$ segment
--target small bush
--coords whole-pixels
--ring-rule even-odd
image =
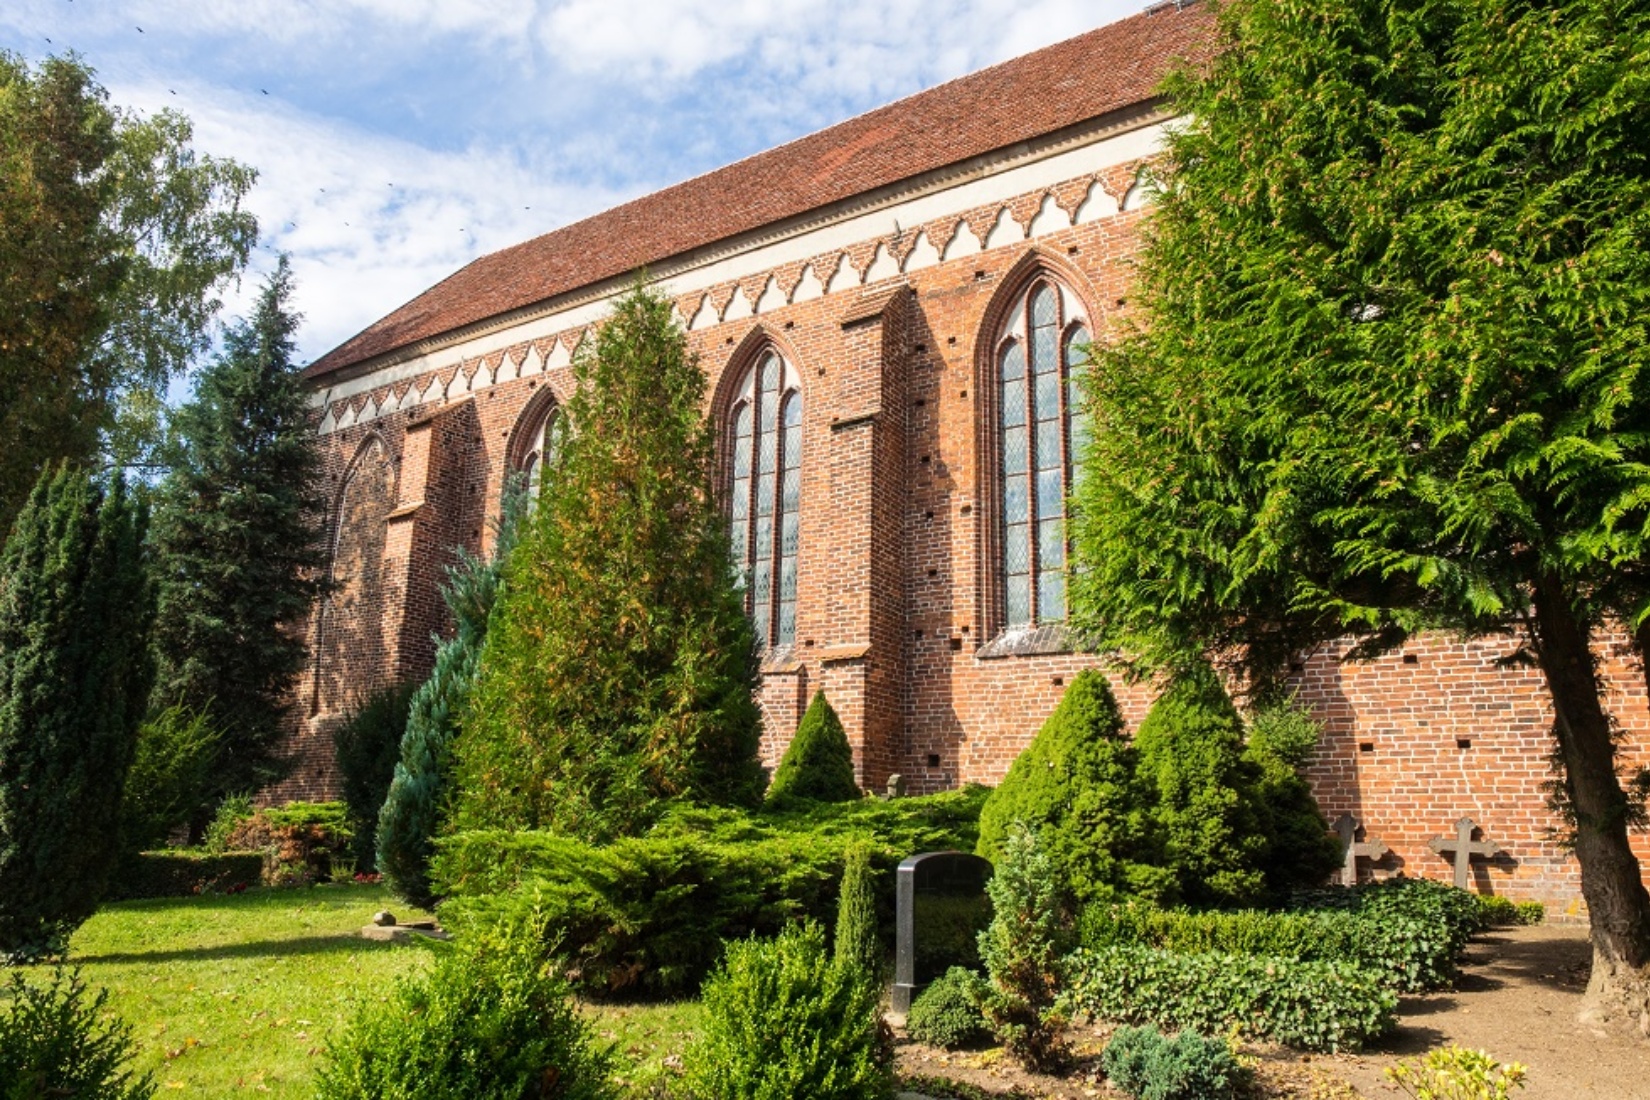
[[[1423,879],[1401,877],[1355,887],[1298,892],[1291,900],[1294,908],[1343,909],[1380,920],[1392,917],[1406,917],[1430,925],[1445,942],[1448,957],[1453,960],[1460,954],[1473,934],[1480,930],[1481,912],[1477,895],[1452,886]]]
[[[124,856],[112,877],[106,900],[183,897],[211,893],[237,893],[260,884],[265,858],[263,852],[231,852],[217,853],[196,849],[167,849]]]
[[[703,993],[705,1022],[702,1036],[685,1055],[687,1094],[697,1100],[884,1100],[892,1094],[892,1078],[883,1058],[877,989],[849,968],[835,964],[826,953],[824,933],[817,923],[790,925],[773,941],[752,940],[729,944],[722,968],[706,982]]]
[[[1010,1055],[1037,1073],[1060,1069],[1069,1057],[1062,1036],[1066,1021],[1060,1005],[1064,990],[1063,959],[1071,940],[1058,870],[1052,858],[1040,846],[1036,835],[1018,826],[1009,835],[1002,858],[986,888],[993,906],[992,923],[980,936],[979,950],[989,978],[979,1005],[992,1031]]]
[[[990,1034],[979,1006],[985,985],[979,974],[962,967],[953,967],[925,988],[913,1002],[907,1017],[906,1032],[916,1041],[950,1050],[960,1049],[978,1043]]]
[[[1378,919],[1351,912],[1329,910],[1278,913],[1254,910],[1194,912],[1155,909],[1138,903],[1118,906],[1089,906],[1083,911],[1079,924],[1080,942],[1091,949],[1126,943],[1185,953],[1219,952],[1350,963],[1368,969],[1397,992],[1416,992],[1448,986],[1456,970],[1449,939],[1436,924],[1393,913]]]
[[[17,971],[10,974],[8,996],[0,1001],[0,1094],[11,1100],[34,1100],[49,1097],[71,1097],[75,1100],[148,1100],[157,1089],[149,1074],[136,1075],[125,1067],[135,1051],[128,1027],[106,1011],[106,990],[90,994],[78,972],[57,968],[44,982],[30,985]]]
[[[1430,1052],[1417,1063],[1406,1061],[1386,1069],[1385,1076],[1415,1100],[1508,1100],[1513,1090],[1523,1087],[1527,1068],[1517,1063],[1502,1065],[1486,1053],[1448,1045]]]
[[[1160,866],[1160,855],[1153,846],[1149,791],[1136,778],[1136,750],[1124,735],[1122,719],[1104,674],[1092,669],[1078,673],[1032,743],[1015,759],[1001,785],[992,792],[981,814],[978,854],[997,863],[1002,857],[1009,834],[1016,822],[1036,832],[1045,851],[1052,857],[1076,901],[1111,900],[1126,896],[1161,897],[1173,887],[1173,875]]]
[[[838,964],[853,968],[864,975],[867,981],[878,982],[883,970],[884,954],[878,930],[874,877],[869,846],[857,844],[847,850],[835,928],[834,956]]]
[[[1237,1096],[1245,1075],[1225,1043],[1184,1030],[1171,1040],[1153,1027],[1124,1027],[1115,1032],[1102,1055],[1102,1067],[1110,1081],[1135,1100],[1225,1100]]]
[[[410,703],[417,684],[394,685],[371,693],[348,714],[343,724],[335,730],[333,739],[348,827],[351,834],[351,853],[356,869],[370,872],[376,868],[376,834],[379,813],[385,802],[399,758],[402,738],[406,728]]]
[[[264,854],[263,883],[272,886],[303,886],[332,880],[335,866],[346,863],[351,835],[344,805],[338,802],[289,802],[281,807],[267,807],[242,820],[230,831],[225,843],[233,850],[261,850]]]
[[[610,1055],[595,1046],[589,1027],[572,1007],[565,983],[549,974],[539,949],[539,935],[518,933],[492,942],[476,941],[441,952],[427,977],[403,980],[385,1003],[367,1003],[327,1045],[316,1084],[318,1100],[397,1100],[414,1096],[427,1100],[525,1100],[531,1096],[567,1100],[608,1100],[615,1095],[609,1083]]]
[[[1477,896],[1480,927],[1485,929],[1525,925],[1537,925],[1545,920],[1545,906],[1539,902],[1514,902],[1503,897],[1490,895]]]
[[[554,949],[581,993],[595,996],[691,993],[718,959],[723,941],[771,935],[797,919],[833,920],[848,849],[866,843],[875,875],[875,904],[880,928],[892,926],[892,877],[899,861],[914,852],[971,846],[984,789],[976,788],[918,798],[817,805],[794,812],[753,815],[730,810],[676,809],[647,836],[600,846],[542,832],[477,831],[441,838],[432,868],[438,893],[448,896],[441,909],[443,922],[459,930],[513,922],[536,910],[557,933]]]
[[[1249,1036],[1311,1051],[1357,1050],[1394,1026],[1397,996],[1372,973],[1345,963],[1294,960],[1223,953],[1182,954],[1140,946],[1114,946],[1096,950],[1082,949],[1070,959],[1071,1005],[1096,1017],[1129,1023],[1149,1023],[1165,1029],[1190,1029],[1206,1034],[1226,1034],[1234,1028]]]
[[[854,776],[852,751],[838,716],[821,690],[814,697],[806,711],[788,748],[776,770],[766,796],[768,803],[778,805],[797,799],[831,802],[852,801],[862,796]]]
[[[127,851],[140,851],[165,844],[172,832],[186,825],[210,803],[214,764],[222,734],[211,727],[205,714],[192,712],[178,704],[151,715],[140,728],[135,753],[122,798],[122,842]]]
[[[1543,903],[1534,901],[1515,902],[1515,908],[1518,917],[1517,924],[1531,926],[1543,924],[1546,917],[1546,907]]]
[[[1269,898],[1281,900],[1294,890],[1321,887],[1341,864],[1342,850],[1300,769],[1307,763],[1318,742],[1322,729],[1314,717],[1292,697],[1264,704],[1249,717],[1244,758],[1256,771],[1255,803],[1266,843],[1258,859]]]
[[[252,798],[248,793],[226,796],[220,803],[205,830],[202,845],[206,851],[220,853],[228,850],[230,838],[242,824],[253,816],[255,808]]]

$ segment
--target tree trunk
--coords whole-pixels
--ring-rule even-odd
[[[1563,783],[1575,816],[1575,853],[1580,866],[1582,891],[1589,910],[1594,959],[1583,1016],[1597,1020],[1626,1016],[1650,1037],[1650,898],[1628,841],[1626,796],[1615,770],[1615,749],[1609,717],[1602,706],[1588,626],[1576,613],[1568,586],[1553,573],[1543,573],[1535,583],[1535,639],[1539,662],[1553,697],[1555,732],[1564,769]]]

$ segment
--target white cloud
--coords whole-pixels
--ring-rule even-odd
[[[279,104],[184,85],[175,97],[167,90],[146,86],[112,88],[115,99],[145,109],[176,105],[195,121],[195,147],[258,167],[261,176],[248,202],[265,232],[254,275],[269,268],[277,251],[291,253],[297,285],[295,306],[306,316],[299,343],[304,358],[316,357],[448,275],[476,256],[511,245],[622,200],[624,195],[560,180],[543,165],[526,163],[509,151],[478,147],[455,153],[440,152],[298,113]],[[245,305],[256,278],[249,279],[231,304],[232,311]]]

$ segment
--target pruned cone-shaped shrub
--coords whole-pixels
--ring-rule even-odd
[[[1112,900],[1125,895],[1159,896],[1171,885],[1167,873],[1153,865],[1152,830],[1148,790],[1136,781],[1136,751],[1124,735],[1122,719],[1105,676],[1097,670],[1083,670],[1073,679],[1060,703],[1030,745],[1015,760],[1001,785],[990,795],[982,812],[978,853],[995,863],[1002,860],[1010,828],[1016,822],[1037,834],[1043,852],[1057,865],[1075,901]]]
[[[860,843],[848,849],[839,901],[835,931],[835,957],[838,963],[855,969],[864,975],[867,981],[878,983],[884,968],[884,955],[878,928],[875,889],[875,877],[869,845]]]
[[[816,693],[775,773],[767,794],[768,803],[777,805],[800,798],[828,802],[852,801],[862,795],[855,780],[852,751],[840,720],[822,692]]]

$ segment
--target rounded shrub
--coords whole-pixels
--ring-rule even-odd
[[[1291,698],[1264,704],[1250,716],[1244,757],[1257,771],[1256,805],[1266,842],[1258,862],[1269,896],[1283,898],[1291,891],[1321,886],[1341,864],[1341,848],[1301,771],[1316,747],[1322,729],[1310,713]]]
[[[855,781],[851,748],[839,718],[822,691],[816,693],[775,773],[767,794],[769,804],[780,804],[790,800],[805,799],[828,802],[852,801],[859,798],[861,793]]]
[[[1111,900],[1122,895],[1160,896],[1170,885],[1169,875],[1154,864],[1148,792],[1136,780],[1136,751],[1124,736],[1122,719],[1105,676],[1097,670],[1083,670],[1072,681],[1059,704],[1030,745],[1015,760],[1002,783],[987,800],[981,814],[978,853],[995,863],[1001,861],[1011,827],[1017,822],[1036,833],[1043,851],[1058,867],[1076,901]]]
[[[596,1046],[588,1024],[573,1010],[565,981],[550,973],[537,936],[515,931],[494,942],[479,940],[442,952],[427,977],[403,980],[385,1003],[364,1005],[340,1033],[328,1042],[317,1081],[317,1100],[394,1100],[415,1096],[425,1100],[525,1100],[530,1097],[560,1100],[610,1100],[615,1094],[609,1080],[611,1055]]]
[[[135,1050],[128,1027],[106,1010],[107,991],[90,992],[77,972],[57,968],[45,981],[30,985],[16,970],[9,975],[9,988],[0,1000],[0,1096],[22,1100],[51,1097],[71,1097],[77,1100],[149,1100],[157,1088],[149,1074],[136,1074],[126,1067]]]
[[[1119,1028],[1102,1053],[1102,1068],[1111,1082],[1135,1100],[1227,1100],[1238,1095],[1244,1073],[1225,1043],[1185,1030],[1170,1039],[1151,1026]]]
[[[686,1054],[685,1090],[692,1100],[885,1100],[892,1095],[892,1081],[880,1032],[880,1000],[877,988],[851,967],[839,965],[827,953],[823,931],[817,923],[790,924],[772,941],[750,940],[729,944],[722,967],[707,982],[701,996],[706,1017],[701,1037]]]
[[[906,1031],[916,1041],[950,1050],[963,1048],[978,1043],[990,1035],[980,1007],[980,999],[983,993],[983,979],[976,973],[963,967],[953,967],[929,985],[914,1001],[907,1016]]]

